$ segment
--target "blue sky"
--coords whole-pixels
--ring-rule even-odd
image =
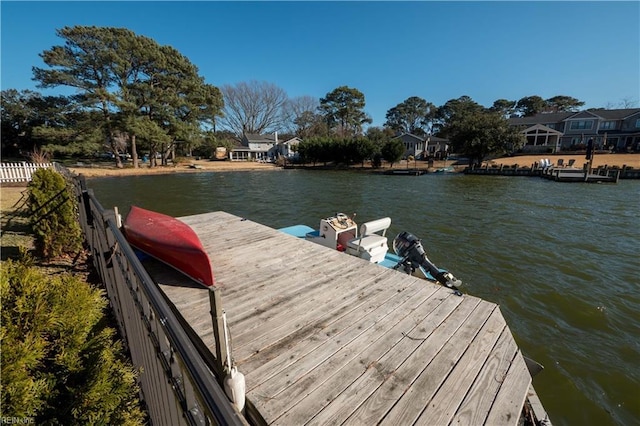
[[[290,97],[307,95],[319,98],[342,85],[358,88],[366,97],[365,110],[379,127],[384,123],[386,111],[411,96],[419,96],[438,106],[466,94],[483,106],[491,106],[497,98],[517,100],[525,96],[536,95],[547,98],[557,95],[569,95],[586,102],[585,108],[617,106],[625,99],[640,107],[640,2],[505,2],[205,2],[148,1],[144,2],[39,2],[2,0],[1,5],[1,89],[38,90],[48,94],[67,94],[63,89],[41,91],[32,80],[32,66],[45,66],[38,54],[63,42],[54,32],[65,26],[86,25],[124,27],[177,49],[196,65],[207,82],[218,86],[255,80],[273,83],[285,90]]]

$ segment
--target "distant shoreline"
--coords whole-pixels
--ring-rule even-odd
[[[274,171],[282,169],[272,163],[195,160],[191,163],[172,166],[161,166],[153,168],[146,166],[136,169],[130,166],[118,170],[114,165],[107,165],[103,163],[83,166],[67,166],[72,172],[83,175],[88,178],[146,175],[160,174],[183,173],[246,171]],[[543,158],[547,158],[556,165],[559,159],[563,159],[566,164],[570,159],[575,159],[575,166],[580,167],[587,162],[583,154],[568,155],[558,154],[550,154],[546,155],[533,155],[506,157],[499,158],[484,162],[484,164],[500,166],[510,166],[517,164],[522,167],[527,167]],[[596,154],[593,161],[593,167],[608,165],[612,167],[621,167],[625,166],[640,169],[640,154]],[[5,212],[20,199],[26,187],[26,183],[2,184],[0,198],[0,211]],[[429,170],[428,163],[423,161],[411,162],[402,161],[391,168],[387,166],[382,169],[372,169],[367,165],[363,169],[359,166],[352,166],[350,169],[368,171],[382,171],[396,169],[416,168],[420,170]],[[462,171],[467,165],[457,165],[452,161],[435,161],[432,167],[436,168],[453,165],[457,171]]]
[[[267,171],[282,170],[282,168],[272,163],[265,163],[250,161],[221,161],[202,159],[195,160],[168,166],[157,166],[151,169],[147,164],[143,164],[138,168],[133,168],[130,163],[119,169],[113,164],[101,162],[97,163],[81,163],[66,166],[71,172],[91,178],[163,174],[213,172],[248,171]],[[563,159],[565,165],[570,160],[574,160],[574,166],[581,168],[587,161],[583,152],[579,154],[553,154],[519,155],[508,157],[503,157],[483,162],[483,164],[491,166],[512,166],[516,164],[521,167],[529,167],[544,158],[549,159],[552,164],[557,164],[559,159]],[[371,171],[382,172],[390,170],[413,169],[430,171],[447,166],[453,166],[456,171],[463,171],[467,164],[458,164],[454,159],[446,161],[434,161],[431,167],[427,161],[401,161],[391,167],[386,163],[383,168],[372,169],[370,164],[346,166],[342,168],[326,167],[330,170],[349,170],[369,172]],[[606,165],[610,167],[621,167],[625,166],[640,169],[640,154],[597,154],[593,158],[593,168]],[[320,170],[326,169],[319,163],[316,167],[309,166],[300,169]],[[4,184],[6,187],[15,185]]]
[[[68,169],[75,173],[84,175],[86,178],[182,173],[245,171],[261,171],[280,170],[281,168],[272,163],[265,163],[246,161],[224,161],[204,160],[200,159],[173,166],[158,166],[151,169],[147,164],[135,169],[130,164],[121,169],[116,168],[115,165],[107,165],[103,163],[77,166],[67,165]],[[583,154],[550,154],[522,155],[498,158],[484,162],[483,164],[511,166],[516,164],[522,167],[532,166],[536,162],[540,162],[541,158],[549,159],[552,164],[557,164],[559,159],[563,159],[565,164],[573,158],[576,168],[588,162]],[[610,154],[596,154],[593,159],[593,167],[608,165],[609,166],[640,168],[640,154]],[[403,161],[396,163],[391,168],[387,165],[375,171],[382,171],[407,168],[422,170],[429,170],[452,165],[458,171],[462,171],[467,164],[457,164],[452,160],[448,161],[435,161],[431,167],[426,161]],[[363,170],[367,171],[372,170],[370,165],[354,165],[343,169]],[[320,164],[316,167],[307,167],[307,169],[323,169]]]

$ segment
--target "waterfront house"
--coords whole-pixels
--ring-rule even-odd
[[[508,120],[510,125],[520,127],[527,140],[526,144],[523,148],[523,152],[532,153],[539,153],[556,152],[564,150],[580,150],[585,149],[588,139],[593,139],[596,149],[606,149],[617,152],[640,152],[640,108],[632,109],[601,109],[576,112],[542,113],[528,117],[513,117]]]
[[[415,159],[427,159],[427,157],[432,156],[436,158],[441,158],[448,151],[449,145],[449,140],[429,135],[423,137],[408,133],[403,133],[393,138],[401,140],[405,147],[405,152],[403,156],[407,158],[412,155]]]
[[[282,141],[278,140],[278,132],[271,134],[262,135],[258,134],[244,134],[238,145],[232,149],[229,155],[229,159],[233,161],[257,161],[273,160],[279,156],[283,156],[287,158],[294,158],[297,154],[297,146],[302,140],[296,137]]]
[[[298,154],[297,153],[297,147],[303,140],[297,137],[293,137],[293,138],[277,143],[276,148],[277,154],[288,159],[296,158]]]
[[[277,151],[276,146],[278,142],[278,136],[276,131],[275,133],[266,135],[254,134],[244,134],[240,141],[240,145],[232,149],[229,156],[230,160],[235,161],[241,161],[264,160],[275,157]]]

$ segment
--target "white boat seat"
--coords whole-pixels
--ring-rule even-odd
[[[391,219],[387,217],[362,224],[360,230],[360,236],[349,241],[347,245],[347,251],[348,253],[367,260],[374,263],[377,263],[383,260],[388,250],[388,245],[386,235],[386,231],[389,227],[391,223]],[[382,235],[376,233],[382,231]]]
[[[384,218],[378,219],[373,221],[367,222],[361,225],[360,232],[361,236],[365,236],[377,233],[378,232],[383,231],[381,235],[385,237],[386,231],[391,225],[391,220],[388,216]]]

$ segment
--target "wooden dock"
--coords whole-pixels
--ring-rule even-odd
[[[221,211],[180,218],[197,232],[210,257],[229,323],[234,359],[246,378],[247,396],[247,417],[254,424],[303,425],[347,424],[358,425],[383,424],[398,425],[423,424],[516,425],[530,390],[531,378],[523,358],[497,305],[469,295],[458,297],[445,288],[282,233],[268,227]],[[212,354],[216,354],[209,301],[209,290],[190,283],[177,273],[156,261],[146,260],[145,266],[188,325]]]

